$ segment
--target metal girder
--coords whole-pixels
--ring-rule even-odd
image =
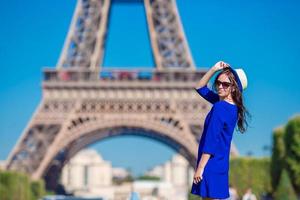
[[[97,68],[101,68],[104,50],[109,12],[111,4],[111,0],[78,0],[68,34],[59,60],[57,64],[57,68],[68,68],[77,67],[86,69],[97,70]],[[144,3],[145,7],[150,38],[156,66],[155,67],[159,70],[183,69],[187,70],[196,69],[192,58],[180,19],[175,0],[145,0]]]

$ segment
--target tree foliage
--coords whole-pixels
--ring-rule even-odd
[[[237,191],[239,196],[242,196],[246,190],[246,189],[250,187],[256,196],[260,196],[263,193],[271,191],[271,179],[269,171],[270,171],[270,158],[261,158],[241,157],[236,158],[232,158],[230,161],[230,168],[229,179],[231,184],[235,187]]]
[[[297,197],[295,192],[293,188],[288,174],[286,170],[284,168],[283,170],[280,177],[280,181],[278,186],[274,195],[274,200],[297,200]]]
[[[289,173],[292,183],[292,184],[297,192],[300,193],[300,116],[298,116],[293,118],[287,123],[285,131],[284,139],[286,151],[286,158],[285,163],[286,161],[286,168],[288,171],[288,175]]]
[[[0,171],[0,199],[3,200],[36,200],[40,198],[45,194],[45,190],[44,183],[42,180],[36,181],[31,181],[29,177],[27,175],[20,173],[16,172],[4,171]]]
[[[271,166],[272,186],[273,193],[275,193],[277,189],[281,175],[282,171],[286,170],[289,177],[291,181],[291,184],[295,191],[299,196],[300,192],[300,116],[296,116],[291,118],[285,126],[276,129],[273,133],[273,146]]]
[[[274,192],[279,182],[280,177],[282,169],[283,169],[284,165],[285,148],[284,141],[284,127],[281,127],[274,129],[273,136],[273,142],[271,162],[271,173],[272,185],[272,189]]]

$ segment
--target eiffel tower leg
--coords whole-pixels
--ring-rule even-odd
[[[144,0],[146,12],[151,41],[154,56],[157,68],[160,70],[171,68],[183,69],[188,70],[195,70],[195,66],[187,43],[180,19],[175,0]]]
[[[57,64],[57,68],[66,67],[77,67],[94,70],[99,68],[99,65],[102,64],[105,40],[107,27],[106,28],[107,23],[110,5],[110,0],[78,0],[71,24],[69,30],[61,55]]]
[[[27,126],[24,131],[20,139],[9,156],[6,168],[10,170],[15,170],[30,174],[32,174],[38,167],[40,162],[45,154],[46,154],[48,145],[51,144],[54,139],[61,128],[61,124],[59,122],[55,122],[39,120],[38,117],[42,111],[41,110],[45,109],[45,104],[43,101],[38,107],[35,113]]]

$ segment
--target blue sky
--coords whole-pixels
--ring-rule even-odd
[[[217,61],[223,60],[229,63],[234,67],[242,67],[248,75],[248,87],[244,94],[245,104],[252,116],[249,129],[246,134],[235,134],[233,140],[242,156],[251,150],[254,156],[262,156],[268,154],[261,149],[265,145],[271,145],[271,135],[274,128],[284,124],[293,116],[300,113],[300,90],[299,77],[300,69],[299,65],[300,51],[300,15],[298,11],[300,2],[296,0],[281,1],[277,0],[228,1],[222,0],[192,0],[188,1],[177,0],[177,4],[191,51],[196,64],[198,68],[209,68]],[[54,67],[59,57],[69,26],[76,2],[75,0],[63,1],[59,0],[31,1],[12,0],[0,2],[0,20],[1,24],[0,39],[0,57],[2,75],[0,81],[0,122],[0,160],[4,160],[15,144],[41,99],[41,90],[42,70],[44,66]],[[153,63],[145,19],[143,4],[138,3],[128,4],[114,3],[111,11],[111,15],[104,59],[104,67],[123,67],[134,66],[153,67]],[[106,160],[110,160],[113,166],[119,166],[130,167],[135,174],[140,173],[144,170],[171,157],[174,151],[167,146],[158,142],[141,137],[125,136],[100,141],[94,145]]]

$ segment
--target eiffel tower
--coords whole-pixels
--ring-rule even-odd
[[[110,5],[116,2],[109,0],[78,0],[65,43],[57,64],[55,68],[44,68],[42,87],[42,99],[31,119],[27,125],[8,158],[6,168],[10,170],[17,170],[27,173],[34,179],[45,178],[47,188],[55,188],[62,166],[81,149],[105,138],[123,135],[135,135],[148,137],[163,142],[181,154],[189,161],[191,166],[195,166],[197,157],[197,149],[203,126],[204,119],[211,106],[195,92],[194,87],[204,74],[206,70],[196,70],[185,36],[178,12],[175,0],[144,0],[146,16],[155,65],[153,69],[137,68],[128,70],[102,69],[102,64]],[[237,149],[232,143],[231,150],[231,155],[238,155]]]

